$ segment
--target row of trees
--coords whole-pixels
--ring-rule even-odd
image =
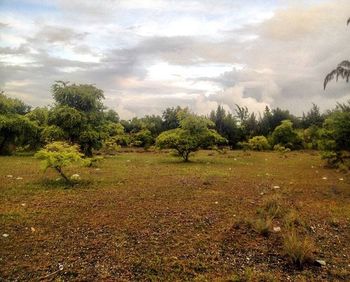
[[[349,151],[350,129],[350,104],[339,104],[333,109],[322,114],[316,104],[311,109],[301,117],[296,117],[287,110],[266,108],[262,114],[250,113],[248,108],[237,105],[234,112],[228,112],[221,105],[207,117],[195,115],[187,108],[167,108],[161,116],[155,115],[127,120],[121,120],[115,110],[109,110],[103,105],[104,93],[93,85],[83,84],[78,85],[59,81],[52,85],[52,93],[55,103],[50,107],[39,107],[32,110],[29,106],[17,99],[9,98],[1,91],[0,96],[0,154],[9,154],[17,150],[30,150],[34,151],[53,141],[64,141],[74,144],[78,144],[81,151],[86,157],[91,157],[94,151],[99,151],[103,153],[113,153],[121,146],[134,146],[148,148],[154,145],[160,148],[173,148],[187,161],[190,153],[200,148],[209,148],[215,146],[228,146],[233,149],[238,148],[258,150],[276,149],[280,150],[291,149],[320,149],[326,152],[328,157],[335,163],[344,162],[342,151]]]

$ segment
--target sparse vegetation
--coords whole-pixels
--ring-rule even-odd
[[[283,238],[283,249],[286,256],[288,257],[289,261],[301,267],[306,263],[309,263],[313,261],[313,253],[315,249],[314,244],[311,239],[307,237],[303,237],[297,233],[297,231],[292,227],[288,232]]]

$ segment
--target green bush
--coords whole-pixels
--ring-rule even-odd
[[[277,126],[273,132],[271,137],[273,145],[279,145],[283,146],[292,150],[294,149],[298,149],[302,148],[302,140],[295,130],[293,128],[293,123],[289,120],[283,120],[281,124],[282,125]]]
[[[63,168],[69,166],[74,163],[78,163],[83,164],[84,160],[82,159],[83,155],[79,152],[78,145],[71,145],[65,142],[54,142],[48,144],[42,149],[35,154],[35,157],[42,160],[42,165],[45,172],[49,168],[53,169],[62,176],[65,181],[70,184],[72,183],[69,177],[63,172]]]
[[[248,140],[248,145],[251,150],[261,151],[270,149],[270,146],[268,141],[266,137],[264,136],[256,136]]]

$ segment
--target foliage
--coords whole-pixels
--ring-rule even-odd
[[[283,120],[281,124],[282,125],[277,126],[273,132],[272,135],[272,141],[273,145],[277,145],[278,144],[287,148],[292,149],[296,149],[301,148],[302,144],[302,140],[301,139],[297,133],[293,128],[293,123],[289,120]]]
[[[228,145],[233,149],[236,145],[241,136],[238,128],[236,122],[236,120],[231,113],[226,113],[225,109],[221,106],[218,106],[217,110],[216,111],[212,111],[210,115],[210,120],[214,122],[217,132],[228,140]]]
[[[325,119],[323,115],[320,112],[320,111],[319,107],[315,104],[313,104],[312,108],[306,113],[308,114],[303,113],[303,116],[301,122],[303,128],[308,128],[312,126],[321,127]]]
[[[349,159],[349,155],[350,147],[349,139],[350,141],[350,111],[346,111],[336,110],[327,118],[324,124],[323,129],[321,133],[321,139],[319,143],[320,148],[323,152],[322,157],[327,160],[327,164],[332,167],[339,167],[339,165],[344,165],[350,169]]]
[[[6,115],[0,114],[0,155],[10,154],[16,146],[22,146],[28,144],[33,138],[36,134],[38,130],[37,125],[24,116],[17,114],[8,114]]]
[[[93,85],[87,84],[68,84],[70,82],[56,81],[52,87],[53,96],[57,104],[61,106],[66,106],[75,109],[79,111],[88,113],[91,112],[101,111],[104,107],[102,101],[104,97],[103,91],[97,88]]]
[[[308,128],[304,130],[303,129],[302,136],[304,144],[304,148],[309,149],[314,149],[314,150],[318,149],[318,145],[320,140],[321,134],[321,129],[315,125],[313,125]]]
[[[10,98],[5,95],[3,91],[0,91],[0,114],[16,114],[23,115],[29,112],[30,111],[30,107],[20,100],[15,98]]]
[[[55,125],[50,125],[52,126],[47,126],[42,130],[41,135],[41,142],[45,144],[50,143],[54,141],[57,141],[66,139],[66,136],[64,131],[59,127]]]
[[[45,171],[49,168],[53,169],[57,172],[64,178],[67,183],[71,183],[71,181],[66,175],[63,171],[63,168],[69,166],[74,163],[84,163],[82,158],[83,154],[80,153],[77,145],[71,145],[65,142],[54,142],[48,144],[42,149],[35,154],[35,157],[42,160],[42,164]]]
[[[251,150],[261,151],[270,149],[270,146],[268,141],[266,137],[264,136],[256,136],[248,140],[248,145]]]
[[[78,141],[80,145],[81,149],[85,156],[90,157],[92,157],[93,153],[92,150],[93,148],[99,150],[102,146],[102,139],[99,131],[97,131],[89,127],[85,130],[81,132]]]
[[[314,249],[314,245],[310,238],[304,237],[300,237],[294,229],[293,227],[283,238],[283,249],[285,254],[292,263],[301,266],[308,262],[311,262]]]
[[[324,80],[324,89],[326,89],[327,84],[332,80],[333,80],[335,77],[337,82],[339,77],[346,80],[346,82],[349,82],[350,74],[350,61],[346,60],[345,60],[338,64],[338,66],[329,73],[326,76]],[[349,25],[350,21],[350,17],[347,21],[347,25]]]
[[[133,135],[132,140],[133,138],[132,144],[137,147],[143,147],[146,149],[148,149],[155,141],[150,130],[146,129],[143,129]]]
[[[178,116],[180,121],[180,127],[176,129],[172,129],[164,132],[159,135],[156,141],[156,145],[161,149],[168,148],[175,149],[180,156],[187,162],[189,158],[190,153],[194,152],[201,148],[207,148],[211,146],[220,144],[224,144],[228,141],[221,136],[214,130],[207,127],[213,126],[213,123],[208,119],[184,112],[180,112]]]

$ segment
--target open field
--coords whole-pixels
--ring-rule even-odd
[[[183,163],[166,153],[146,152],[131,152],[104,159],[98,168],[69,169],[69,173],[79,173],[82,177],[82,182],[73,188],[65,189],[56,181],[57,175],[49,170],[43,175],[39,168],[39,161],[29,157],[0,157],[0,281],[13,280],[27,281],[40,279],[49,281],[108,280],[128,281],[133,280],[250,281],[350,281],[350,177],[334,170],[323,168],[323,163],[316,152],[292,152],[285,155],[273,152],[263,153],[232,151],[225,154],[209,151],[201,151],[193,157],[193,162]],[[313,258],[326,261],[326,266],[318,266],[311,262],[299,267],[290,263],[283,250],[283,239],[287,231],[287,219],[293,215],[293,224],[301,235],[309,237],[314,243]],[[272,198],[278,205],[278,210],[271,219],[271,227],[281,227],[281,231],[261,234],[255,224],[266,204]]]

